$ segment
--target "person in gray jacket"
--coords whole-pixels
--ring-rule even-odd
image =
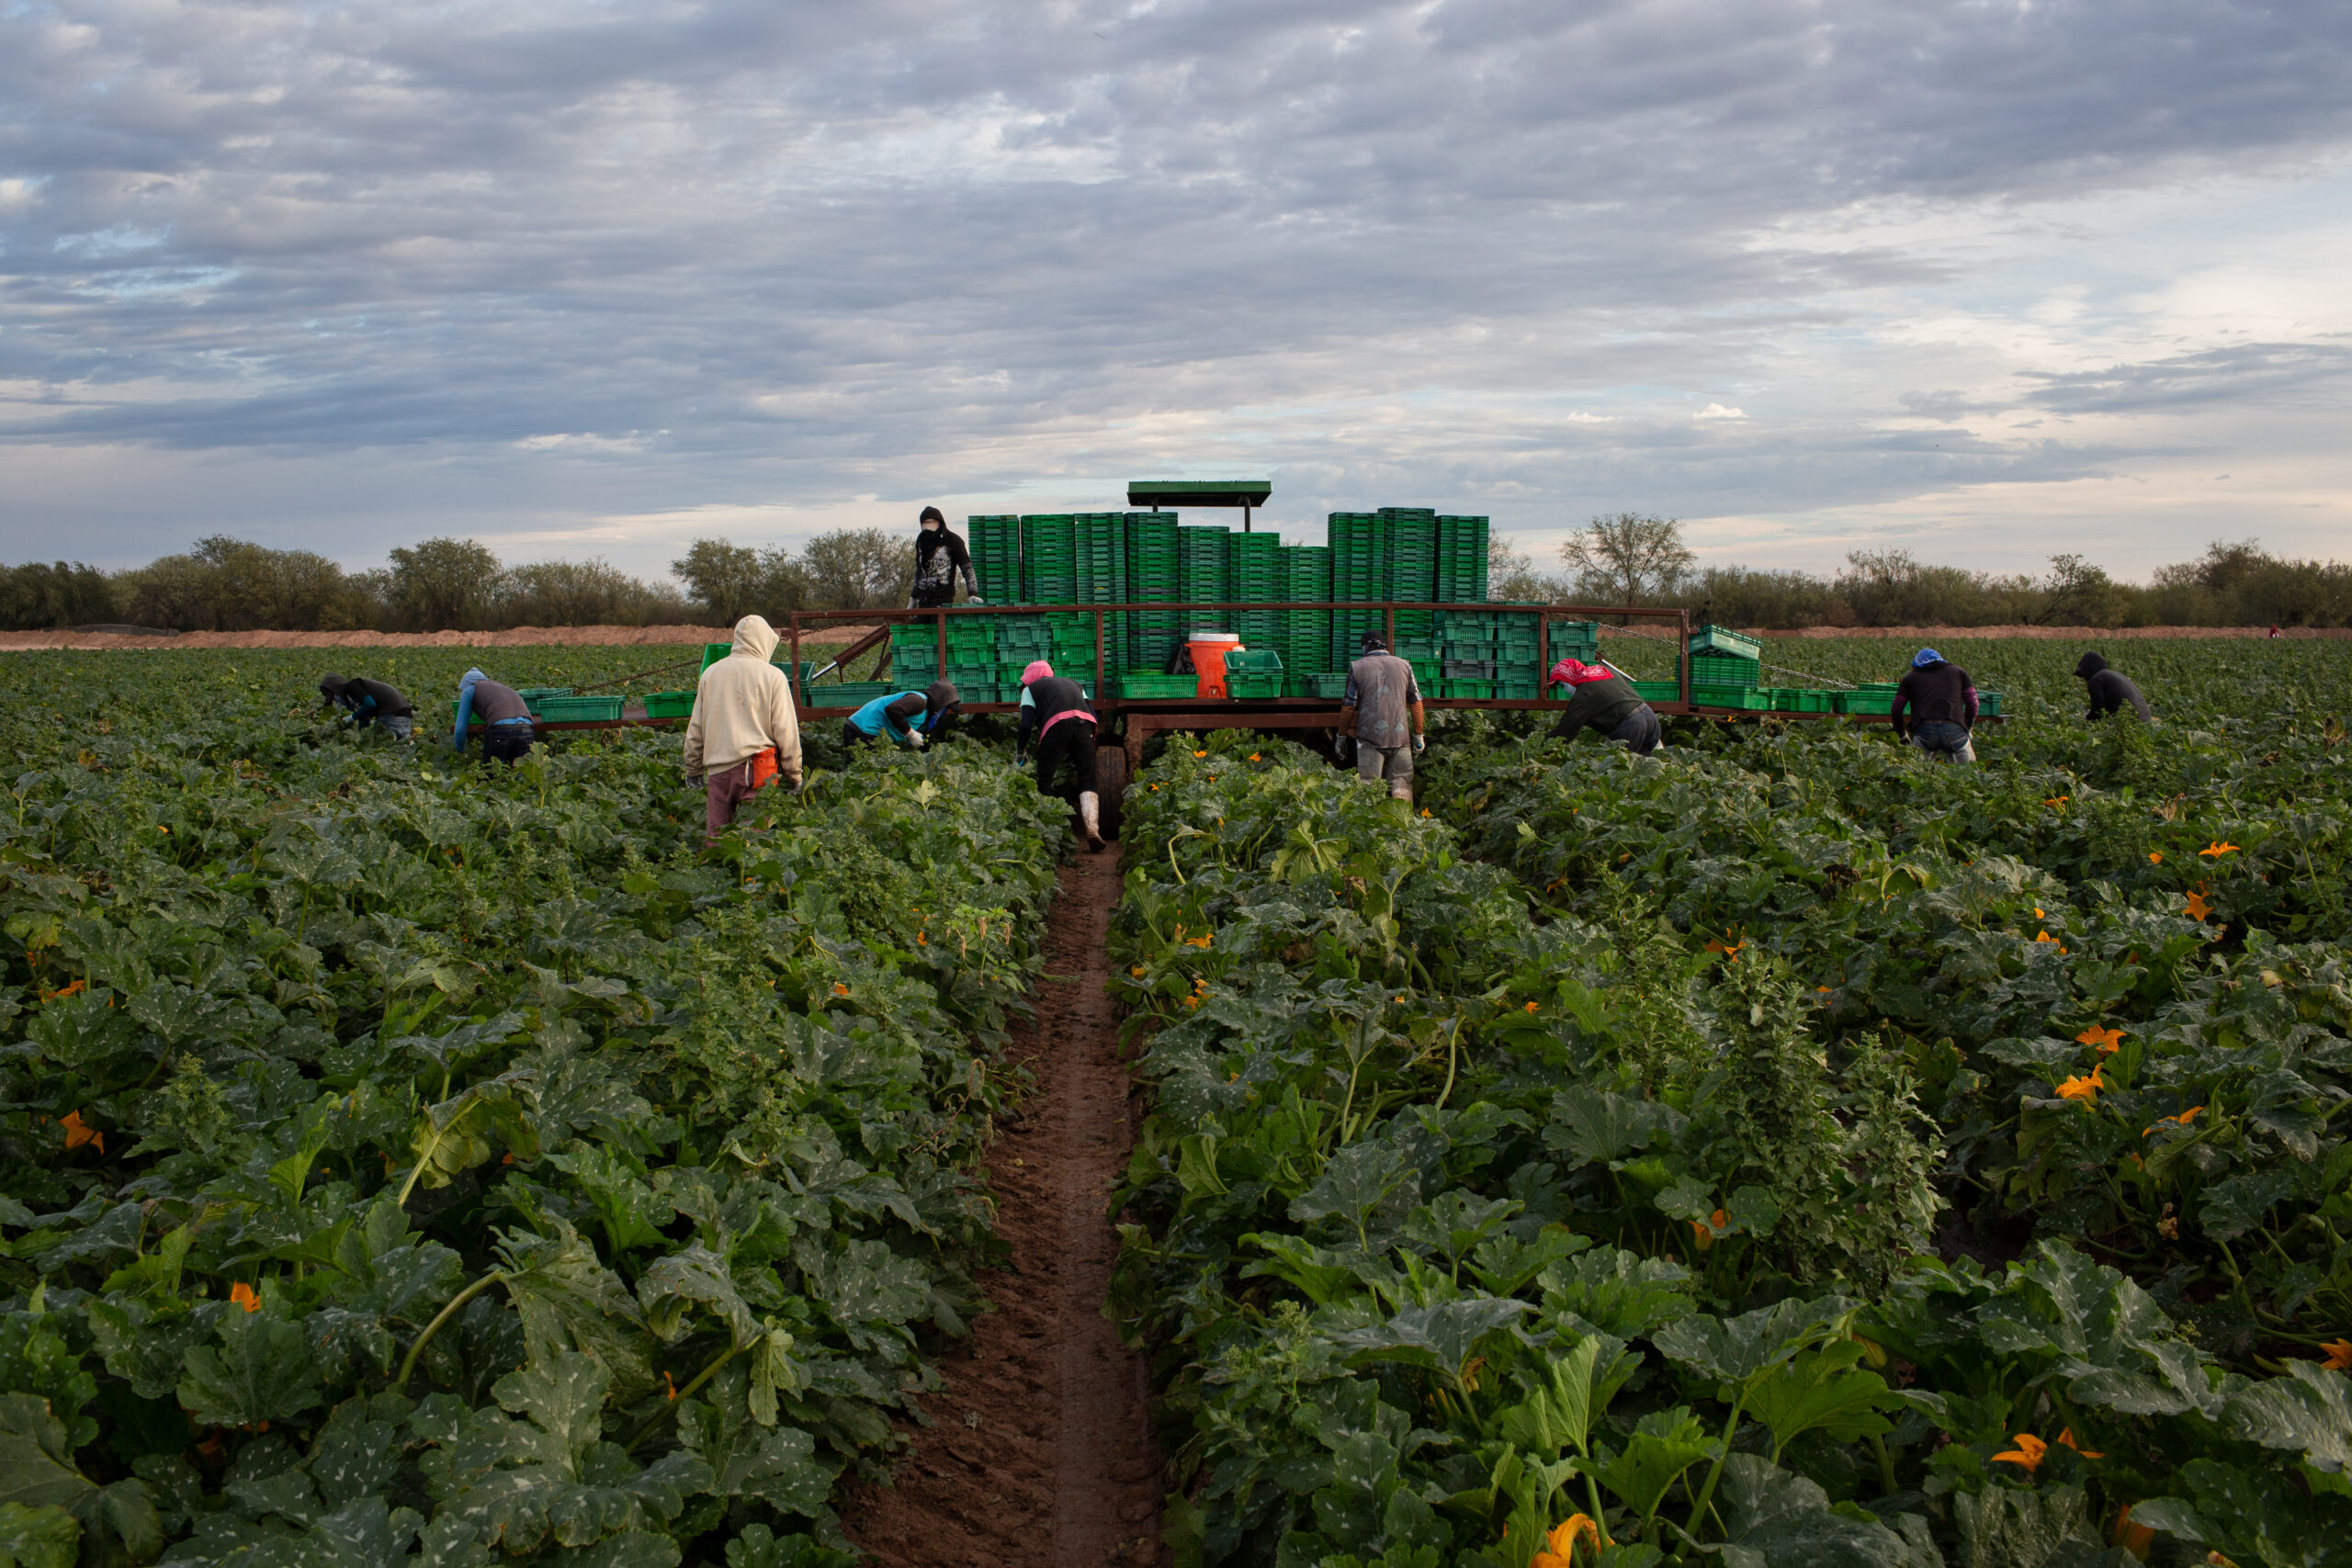
[[[486,759],[514,763],[528,752],[537,734],[527,705],[514,689],[488,679],[478,668],[469,670],[461,680],[453,731],[453,745],[461,755],[465,750],[469,727],[480,728]]]
[[[1636,755],[1648,756],[1662,748],[1662,729],[1657,716],[1628,679],[1607,665],[1588,665],[1569,656],[1559,660],[1550,672],[1551,683],[1571,685],[1575,694],[1553,730],[1554,737],[1572,739],[1587,728],[1624,744]]]
[[[1363,655],[1351,665],[1339,723],[1343,746],[1352,746],[1359,777],[1371,782],[1386,781],[1390,798],[1411,801],[1415,754],[1425,748],[1425,709],[1410,663],[1391,653],[1382,634],[1367,631],[1362,639]]]
[[[2143,722],[2153,722],[2151,708],[2136,683],[2110,667],[2100,654],[2093,650],[2083,655],[2074,674],[2086,681],[2089,703],[2086,720],[2099,720],[2128,704]]]

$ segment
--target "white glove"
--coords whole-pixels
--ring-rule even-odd
[[[1425,750],[1426,743],[1425,736],[1418,735],[1413,737],[1412,750],[1417,754]]]
[[[980,595],[973,594],[967,598],[967,604],[970,605],[982,605],[987,603]]]
[[[909,736],[910,745],[919,750],[927,744],[927,738],[922,730],[910,730]]]

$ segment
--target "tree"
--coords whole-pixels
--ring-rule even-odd
[[[686,585],[691,600],[718,625],[729,626],[759,609],[765,575],[760,550],[748,547],[737,547],[724,537],[695,540],[684,557],[671,563],[670,571]]]
[[[486,626],[498,589],[501,567],[494,554],[473,541],[439,537],[390,551],[391,577],[390,609],[400,623],[419,630],[477,629]]]
[[[872,527],[862,529],[842,529],[815,536],[803,547],[797,566],[807,585],[808,604],[822,609],[901,607],[910,592],[915,565],[913,542],[902,535]]]
[[[1488,600],[1492,602],[1544,602],[1560,599],[1565,585],[1556,580],[1536,573],[1532,558],[1511,547],[1507,536],[1490,536],[1488,550]]]
[[[1598,601],[1638,605],[1672,593],[1696,558],[1682,543],[1678,520],[1624,513],[1597,518],[1561,546],[1562,559],[1577,573],[1577,591]]]

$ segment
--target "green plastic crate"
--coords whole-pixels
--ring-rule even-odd
[[[1283,681],[1280,673],[1238,675],[1228,672],[1227,682],[1227,696],[1237,699],[1255,700],[1277,698],[1283,694]]]
[[[894,683],[883,681],[817,684],[808,689],[809,705],[820,707],[861,707],[876,698],[891,694],[899,689]]]
[[[1348,675],[1343,672],[1310,672],[1292,675],[1286,678],[1285,686],[1290,694],[1313,697],[1324,700],[1339,700],[1345,696]]]
[[[1688,646],[1694,654],[1702,651],[1726,654],[1748,660],[1760,660],[1761,645],[1758,640],[1743,636],[1728,628],[1709,625],[1693,633]]]
[[[1694,683],[1692,690],[1692,702],[1697,706],[1732,709],[1746,711],[1770,711],[1770,699],[1755,687],[1740,686],[1699,685]]]
[[[1678,680],[1633,681],[1635,691],[1646,703],[1680,701],[1680,687]]]
[[[1491,700],[1497,696],[1496,682],[1490,679],[1446,679],[1442,683],[1442,696],[1448,699]]]
[[[596,722],[617,720],[622,716],[624,699],[617,695],[552,695],[541,698],[535,716],[548,723]]]
[[[1755,687],[1760,683],[1760,666],[1756,660],[1735,656],[1694,651],[1690,657],[1690,677],[1694,685]]]
[[[1495,683],[1495,695],[1498,700],[1530,701],[1536,699],[1540,694],[1540,683],[1538,678],[1530,677],[1522,679],[1498,680]]]
[[[1282,674],[1283,662],[1278,652],[1272,649],[1256,649],[1244,648],[1227,653],[1225,657],[1225,667],[1230,675]]]
[[[1194,697],[1198,692],[1198,677],[1191,674],[1136,673],[1131,672],[1119,679],[1121,696],[1130,699],[1160,699]]]
[[[1792,688],[1759,688],[1759,693],[1770,697],[1771,711],[1803,713],[1830,713],[1830,694],[1825,690]]]
[[[1979,689],[1978,695],[1980,716],[1999,716],[2001,710],[2004,694]]]
[[[694,691],[651,693],[644,698],[644,706],[647,718],[687,717],[692,715],[696,694]]]
[[[713,664],[729,656],[732,649],[732,644],[728,642],[704,644],[701,669],[705,671]]]

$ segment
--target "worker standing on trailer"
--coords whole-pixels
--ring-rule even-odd
[[[947,720],[960,710],[960,695],[953,683],[943,680],[922,691],[903,691],[869,701],[843,721],[842,743],[853,747],[887,737],[900,749],[920,749],[939,735]]]
[[[1015,766],[1022,766],[1032,732],[1038,738],[1035,783],[1042,794],[1057,771],[1064,775],[1064,795],[1079,815],[1087,851],[1099,853],[1105,846],[1100,831],[1100,801],[1096,787],[1096,717],[1080,682],[1056,675],[1047,660],[1032,661],[1023,671],[1020,724],[1015,745]]]
[[[318,684],[325,703],[345,709],[344,722],[363,728],[372,723],[402,741],[413,739],[413,706],[402,694],[387,683],[364,677],[345,678],[331,673],[322,677]]]
[[[1971,732],[1978,716],[1978,694],[1967,671],[1945,660],[1932,648],[1923,648],[1914,657],[1911,669],[1901,679],[1890,708],[1891,723],[1898,741],[1906,738],[1906,707],[1908,711],[1908,739],[1939,761],[1956,764],[1975,762]]]
[[[2146,698],[2133,682],[2110,667],[2098,652],[2088,651],[2078,663],[2075,675],[2086,682],[2089,705],[2086,720],[2099,720],[2128,704],[2143,722],[2154,722]]]
[[[1411,801],[1415,754],[1425,748],[1425,709],[1410,663],[1390,652],[1383,634],[1367,631],[1361,641],[1362,656],[1351,664],[1340,717],[1340,737],[1352,746],[1359,778],[1373,782],[1387,781],[1390,798]]]
[[[1556,738],[1572,738],[1587,728],[1599,731],[1609,739],[1623,742],[1636,755],[1648,756],[1660,748],[1663,737],[1659,720],[1629,679],[1607,665],[1587,665],[1572,657],[1564,657],[1549,672],[1549,683],[1571,685],[1575,694],[1551,733]]]
[[[479,720],[482,734],[485,761],[516,761],[529,751],[536,737],[533,721],[526,705],[514,689],[488,679],[478,668],[469,670],[461,679],[453,730],[453,745],[460,754],[464,752],[469,726]]]
[[[732,822],[743,799],[779,777],[797,792],[802,782],[802,750],[794,700],[786,673],[772,662],[780,637],[767,621],[754,614],[737,622],[729,655],[710,664],[701,674],[684,740],[684,766],[689,779],[702,782],[706,789],[706,836],[712,840]]]
[[[946,527],[943,514],[935,506],[925,506],[920,514],[916,553],[916,569],[908,608],[936,608],[953,604],[955,578],[960,572],[967,588],[968,604],[983,604],[966,541]]]

